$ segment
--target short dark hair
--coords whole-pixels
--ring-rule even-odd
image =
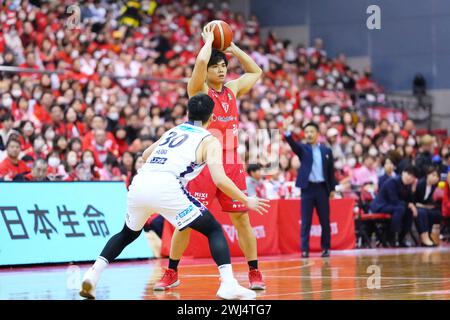
[[[218,63],[222,60],[224,60],[226,66],[228,66],[228,61],[225,54],[221,51],[214,49],[212,49],[211,57],[210,58],[207,67],[208,68],[213,65],[219,64]]]
[[[414,176],[415,177],[419,176],[418,175],[417,168],[413,165],[408,165],[403,171],[403,172],[407,172],[409,174]]]
[[[200,94],[196,95],[189,99],[188,104],[188,117],[189,121],[200,121],[203,123],[207,122],[211,115],[213,111],[214,107],[214,102],[211,97],[206,94]]]
[[[310,126],[315,128],[318,132],[320,131],[319,126],[314,122],[310,122],[306,124],[303,128],[304,131],[307,127],[311,127]]]
[[[14,121],[14,118],[10,112],[8,112],[4,114],[0,117],[0,123],[7,121]]]
[[[434,172],[438,174],[439,176],[440,172],[440,171],[438,167],[433,165],[431,166],[429,166],[426,171],[426,175],[428,176],[430,174],[434,173]]]
[[[19,146],[21,146],[21,142],[19,136],[15,134],[11,135],[7,141],[6,146],[6,148],[8,148],[10,144],[14,142],[19,144]]]
[[[261,164],[249,164],[247,168],[247,172],[250,176],[252,174],[250,173],[260,170],[262,168]]]

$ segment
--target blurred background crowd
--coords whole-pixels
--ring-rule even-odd
[[[242,14],[231,11],[226,3],[218,7],[210,3],[202,5],[190,0],[130,1],[123,2],[92,0],[80,5],[80,16],[68,14],[61,2],[11,1],[1,9],[0,18],[3,27],[0,33],[0,65],[25,68],[20,72],[0,71],[0,179],[19,181],[55,180],[64,181],[123,180],[128,186],[133,176],[142,164],[141,153],[167,130],[186,120],[186,80],[190,77],[201,42],[201,29],[209,21],[216,19],[227,21],[234,31],[234,42],[251,55],[264,71],[264,76],[248,95],[239,100],[241,126],[239,151],[248,166],[248,187],[250,192],[272,199],[298,197],[301,192],[293,186],[300,162],[283,140],[274,139],[275,132],[283,127],[285,120],[293,124],[295,138],[302,139],[302,126],[312,120],[320,125],[321,141],[330,145],[333,151],[340,194],[344,196],[364,186],[375,193],[380,187],[380,177],[397,175],[411,163],[419,168],[419,178],[424,177],[429,166],[438,166],[440,180],[446,181],[450,159],[449,140],[446,134],[426,134],[406,114],[383,116],[368,113],[368,106],[385,102],[384,89],[372,80],[370,67],[359,73],[347,64],[345,53],[332,57],[327,55],[326,44],[318,37],[311,45],[295,44],[271,31],[263,40],[256,15],[246,20]],[[242,72],[235,58],[229,62],[228,79],[236,78]],[[261,152],[250,140],[259,136]],[[267,170],[276,161],[278,170]]]

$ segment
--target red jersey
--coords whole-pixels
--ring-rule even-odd
[[[217,91],[209,87],[208,94],[213,100],[215,104],[213,111],[213,118],[208,128],[208,129],[221,143],[223,147],[223,150],[236,150],[238,146],[239,111],[238,110],[235,96],[231,89],[224,86],[221,92],[217,92]]]
[[[17,165],[13,164],[9,158],[7,157],[1,162],[0,163],[0,177],[4,177],[8,176],[11,180],[14,176],[31,171],[28,167],[24,161],[20,160],[19,159]]]

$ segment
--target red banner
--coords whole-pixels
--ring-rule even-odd
[[[290,200],[272,200],[269,212],[263,216],[250,210],[250,219],[253,229],[258,241],[258,255],[273,255],[281,253],[294,253],[300,251],[300,202],[297,198]],[[332,235],[331,240],[332,249],[337,250],[351,249],[355,247],[355,237],[353,215],[354,199],[331,200],[331,207],[330,218]],[[238,245],[238,234],[227,213],[223,213],[218,202],[214,201],[209,208],[215,217],[222,226],[227,239],[232,256],[244,256]],[[189,245],[184,255],[196,258],[210,257],[210,253],[207,238],[195,231],[192,231]],[[170,251],[170,244],[174,228],[165,220],[161,252],[162,256],[168,256]],[[320,250],[320,227],[316,213],[311,230],[311,251]]]
[[[354,199],[334,199],[330,201],[331,250],[343,250],[355,248],[355,237],[354,216],[353,212],[354,204]],[[300,212],[301,200],[291,199],[287,200],[280,200],[278,206],[279,240],[280,249],[281,253],[295,253],[300,251],[300,229],[301,223]],[[320,251],[321,228],[316,211],[314,211],[310,235],[310,251]]]

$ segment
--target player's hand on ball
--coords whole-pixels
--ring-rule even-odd
[[[212,23],[207,25],[203,28],[202,37],[205,43],[210,43],[212,44],[214,40],[214,30],[216,26],[214,23]]]
[[[233,55],[235,54],[235,50],[237,47],[232,41],[230,45],[230,46],[225,49],[224,52],[224,53],[228,53]]]
[[[262,215],[265,213],[267,213],[269,211],[266,209],[270,208],[269,200],[255,197],[248,197],[247,204],[248,208],[257,212]]]

